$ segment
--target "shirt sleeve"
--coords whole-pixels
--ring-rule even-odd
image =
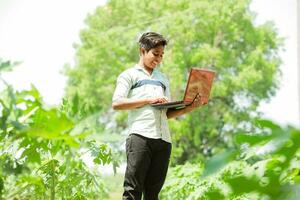
[[[132,80],[129,74],[125,71],[126,72],[121,73],[117,79],[116,87],[113,96],[112,101],[114,102],[121,98],[127,98],[130,90],[132,86]]]

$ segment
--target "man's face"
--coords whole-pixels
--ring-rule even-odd
[[[144,65],[145,66],[149,68],[153,69],[162,61],[164,52],[164,46],[159,46],[155,48],[150,49],[147,53],[143,48],[142,52],[142,56]]]

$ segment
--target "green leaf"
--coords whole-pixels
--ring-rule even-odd
[[[257,125],[263,128],[269,128],[274,132],[277,130],[282,130],[280,126],[276,124],[269,120],[258,119],[255,121]]]
[[[267,141],[268,141],[274,138],[274,136],[269,134],[249,134],[237,133],[234,138],[236,143],[239,144],[247,143],[251,145],[256,145],[254,144],[261,143]]]
[[[41,153],[37,152],[37,146],[33,145],[31,145],[25,149],[22,154],[22,157],[26,157],[27,158],[27,162],[32,163],[36,163],[40,164],[41,163],[41,159],[40,154]]]
[[[45,110],[39,109],[33,117],[31,122],[30,127],[26,132],[31,136],[37,137],[41,137],[47,139],[60,139],[69,138],[68,136],[64,136],[64,133],[66,133],[71,130],[74,126],[73,122],[69,119],[63,114],[59,113],[57,109]]]
[[[214,156],[206,162],[204,171],[201,177],[204,178],[217,172],[224,167],[231,161],[233,161],[238,153],[238,151],[236,150],[228,150],[224,152],[216,155]]]

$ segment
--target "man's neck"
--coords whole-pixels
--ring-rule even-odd
[[[153,71],[153,69],[145,66],[141,60],[140,60],[138,64],[138,65],[142,67],[151,75]]]

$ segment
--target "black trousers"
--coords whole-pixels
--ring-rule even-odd
[[[166,177],[171,151],[171,144],[160,139],[155,139],[147,138],[137,134],[130,134],[126,140],[126,146],[127,164],[124,181],[124,187],[123,200],[140,200],[143,193],[144,200],[158,200],[158,195],[164,183]]]

